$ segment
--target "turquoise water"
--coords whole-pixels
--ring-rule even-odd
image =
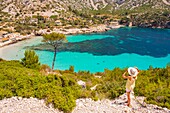
[[[83,47],[82,48],[78,48],[78,50],[70,51],[63,51],[58,53],[57,55],[57,59],[56,66],[55,68],[65,70],[63,69],[68,69],[71,64],[75,67],[75,71],[84,70],[88,70],[92,72],[103,72],[105,68],[110,69],[112,69],[116,67],[124,68],[130,66],[136,66],[140,68],[138,69],[148,69],[151,64],[154,67],[165,67],[168,62],[170,62],[170,50],[169,46],[170,42],[170,30],[164,29],[157,29],[135,28],[121,28],[119,29],[115,29],[107,32],[101,33],[97,33],[82,35],[75,35],[67,36],[68,42],[70,42],[74,44],[77,44],[77,42],[81,44],[83,41],[83,43],[87,45],[81,45]],[[40,56],[41,61],[47,64],[51,63],[53,59],[48,59],[54,54],[51,52],[46,53],[48,52],[37,51]],[[92,51],[86,50],[84,49],[88,48],[91,44],[96,45],[89,49],[94,49],[95,51]],[[100,54],[94,55],[96,51],[99,53]],[[111,47],[110,47],[110,43],[115,46]],[[118,52],[113,49],[113,48],[117,48]],[[80,50],[85,50],[84,53]],[[112,55],[111,53],[115,54],[116,55]],[[100,51],[97,50],[102,50]]]
[[[67,36],[68,43],[69,42],[79,42],[83,41],[88,40],[101,39],[109,37],[107,36],[114,38],[114,36],[112,35],[102,35],[102,33],[100,34],[92,34],[80,35],[82,34],[78,35],[71,35]]]
[[[63,70],[68,69],[72,64],[74,67],[76,72],[80,70],[94,72],[103,72],[105,68],[110,69],[114,69],[115,67],[124,68],[131,66],[136,66],[140,69],[148,69],[150,65],[161,68],[165,67],[170,61],[170,30],[164,29],[158,29],[136,28],[119,28],[121,29],[116,29],[108,31],[109,32],[99,33],[67,36],[68,42],[75,44],[83,43],[84,44],[82,48],[76,49],[69,51],[61,51],[57,53],[55,65],[55,69],[59,69]],[[20,46],[16,46],[4,49],[0,48],[0,57],[8,59],[20,59],[24,51],[23,47],[30,45],[39,43],[43,39],[39,37],[40,38],[32,39],[28,42],[23,42],[26,44],[20,44]],[[47,51],[36,51],[40,58],[40,62],[44,64],[51,66],[53,57],[53,52]],[[8,50],[12,52],[6,55],[5,56],[4,52]],[[94,44],[91,49],[95,51],[89,50],[90,44]]]
[[[105,68],[109,69],[113,69],[116,67],[124,68],[130,66],[136,66],[140,69],[148,69],[151,64],[154,67],[165,67],[168,61],[169,63],[170,61],[170,55],[166,56],[168,57],[160,58],[156,58],[148,56],[142,56],[135,54],[130,54],[126,53],[114,56],[95,56],[91,54],[86,53],[70,52],[59,52],[57,55],[57,60],[55,64],[55,68],[63,70],[68,69],[70,68],[68,67],[72,65],[75,67],[75,71],[84,70],[92,72],[103,72]],[[53,52],[47,52],[37,51],[37,52],[39,55],[42,63],[51,65],[52,61]]]

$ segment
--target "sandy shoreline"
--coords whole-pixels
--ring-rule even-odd
[[[36,36],[25,40],[19,41],[15,43],[7,45],[7,46],[0,47],[0,58],[2,58],[6,60],[19,60],[24,57],[25,48],[23,47],[37,45],[40,41],[41,43],[42,37],[43,36]]]
[[[38,31],[34,34],[25,35],[21,35],[18,33],[10,33],[10,34],[8,33],[3,36],[3,38],[0,38],[0,48],[6,46],[10,45],[14,43],[16,43],[23,40],[29,39],[38,35],[38,36],[42,36],[44,34],[48,34],[52,32],[54,32],[61,33],[66,35],[79,34],[85,34],[90,33],[103,32],[116,28],[124,27],[121,25],[114,25],[110,26],[106,25],[101,24],[103,25],[94,26],[87,28],[71,28],[67,29],[65,28],[55,28],[51,31],[48,29],[42,29]],[[6,39],[4,42],[3,39]]]

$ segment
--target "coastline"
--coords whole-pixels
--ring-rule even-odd
[[[34,36],[36,37],[32,37],[21,41],[18,41],[18,42],[6,45],[7,46],[0,47],[0,58],[4,59],[5,60],[19,60],[24,57],[25,48],[23,47],[28,46],[30,46],[35,45],[42,40],[42,37],[40,36]]]
[[[88,28],[67,28],[69,29],[65,28],[60,28],[58,29],[56,28],[51,31],[48,29],[43,29],[36,32],[37,35],[42,35],[47,33],[56,32],[61,33],[66,35],[81,34],[86,34],[90,33],[103,32],[116,28],[125,27],[122,25],[117,25],[119,24],[115,25],[108,25],[100,24],[102,25],[92,26]]]
[[[29,39],[35,36],[34,34],[26,35],[21,35],[18,33],[12,33],[8,34],[4,35],[5,36],[1,39],[0,44],[0,48],[6,46],[19,42],[24,40]],[[3,39],[7,39],[4,41],[3,43]]]
[[[37,31],[33,34],[34,33],[27,35],[22,35],[19,33],[8,33],[4,34],[2,38],[0,38],[0,48],[6,46],[10,45],[14,43],[16,43],[23,40],[29,39],[36,36],[42,36],[44,34],[48,34],[54,32],[61,33],[66,35],[81,34],[94,33],[99,32],[103,32],[116,28],[125,27],[122,25],[108,25],[100,24],[102,25],[92,26],[88,28],[67,28],[69,29],[65,28],[54,28],[53,30],[45,29],[41,29],[38,31]]]
[[[21,35],[20,33],[9,33],[5,32],[2,36],[2,32],[4,31],[0,31],[0,48],[2,48],[2,47],[10,45],[18,42],[32,38],[36,36],[41,36],[45,34],[48,34],[54,32],[61,33],[67,35],[85,34],[91,33],[104,32],[112,29],[116,29],[127,26],[125,25],[121,25],[117,23],[112,23],[114,24],[110,24],[108,25],[102,24],[94,26],[91,26],[87,28],[64,28],[67,26],[64,26],[60,28],[54,28],[53,30],[45,29],[41,29],[37,31],[36,31],[33,33],[25,35]],[[138,27],[136,26],[132,26],[134,25],[130,24],[129,27]],[[4,39],[5,41],[2,40]]]

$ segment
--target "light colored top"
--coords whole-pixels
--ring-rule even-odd
[[[135,82],[137,78],[137,75],[134,79],[133,76],[131,80],[127,79],[126,85],[126,89],[129,90],[133,91],[133,90],[135,86]]]

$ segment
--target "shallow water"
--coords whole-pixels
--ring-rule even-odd
[[[159,29],[137,28],[119,28],[121,29],[116,29],[108,31],[109,32],[99,33],[67,36],[68,41],[73,43],[77,42],[81,44],[83,41],[87,42],[83,48],[77,49],[73,52],[74,51],[66,51],[58,52],[55,64],[55,69],[59,69],[63,70],[68,69],[72,64],[75,68],[75,71],[84,70],[92,72],[103,72],[105,68],[110,69],[117,67],[124,68],[130,66],[136,66],[140,69],[147,69],[151,65],[154,67],[159,67],[161,68],[166,66],[166,64],[170,62],[170,30],[166,29]],[[0,57],[10,60],[13,59],[21,59],[24,55],[24,47],[37,44],[41,42],[42,37],[34,38],[27,40],[1,48],[0,49]],[[47,51],[36,51],[40,58],[40,63],[47,64],[51,66],[53,57],[53,52]],[[89,43],[94,45],[92,49],[96,51],[89,50],[91,51],[87,51],[85,47],[89,47]],[[95,54],[97,50],[97,56]]]

